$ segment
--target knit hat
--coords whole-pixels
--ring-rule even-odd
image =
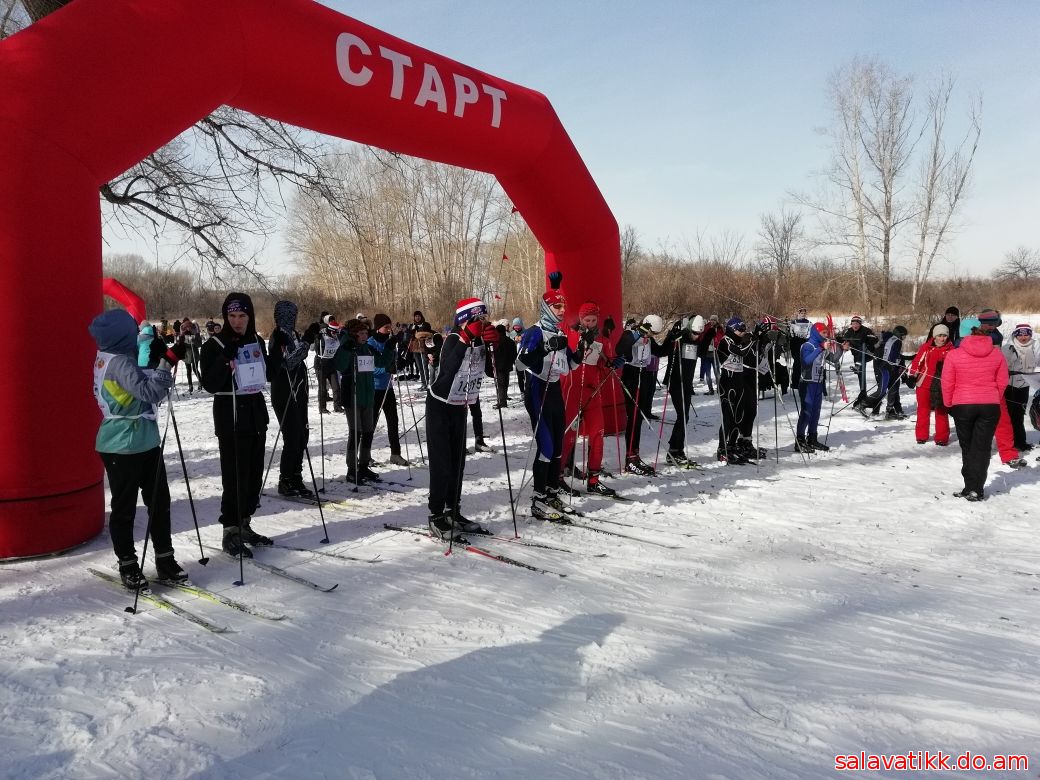
[[[746,331],[746,326],[744,320],[738,316],[733,316],[726,323],[726,328],[735,331]]]
[[[226,297],[222,305],[223,323],[223,327],[230,333],[232,330],[228,318],[228,313],[243,312],[248,315],[248,324],[245,336],[255,333],[255,324],[253,304],[249,295],[241,292],[231,292]]]
[[[904,326],[900,325],[896,325],[893,329],[893,334],[900,339],[904,338],[908,335],[908,331]]]
[[[949,329],[946,325],[942,324],[938,324],[933,327],[932,332],[933,337],[940,335],[944,335],[949,337]]]
[[[384,326],[392,324],[391,318],[386,313],[377,313],[373,319],[373,329],[378,330]]]
[[[471,320],[481,316],[486,316],[488,312],[487,306],[478,298],[473,297],[471,298],[463,299],[457,302],[454,320],[455,325],[462,325]]]
[[[1027,335],[1031,337],[1033,334],[1033,329],[1029,323],[1020,323],[1016,325],[1012,335],[1016,337],[1022,335]]]
[[[989,325],[998,326],[1002,324],[1001,317],[999,311],[991,308],[985,308],[977,315],[980,323]]]
[[[417,316],[424,319],[424,316],[422,312],[418,310],[417,310],[413,312],[413,319],[416,315]]]
[[[955,306],[951,306],[946,309],[945,314],[952,314],[958,317],[960,316],[959,308]]]
[[[353,334],[368,329],[368,323],[364,321],[355,318],[348,321],[344,327],[348,334]]]
[[[578,314],[579,319],[589,316],[599,316],[600,312],[599,306],[594,302],[589,301],[584,303],[579,307]]]
[[[274,319],[277,326],[284,332],[291,335],[295,330],[298,313],[298,308],[296,304],[287,300],[279,300],[274,307]]]
[[[850,322],[857,322],[863,323],[863,319],[862,315],[858,314],[853,314],[851,318]]]

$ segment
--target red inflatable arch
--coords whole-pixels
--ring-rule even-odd
[[[100,532],[104,517],[102,468],[92,448],[99,418],[89,387],[95,349],[85,327],[101,308],[101,234],[98,188],[223,103],[320,132],[495,175],[544,247],[547,267],[564,271],[564,291],[572,302],[594,297],[606,310],[620,314],[620,248],[616,222],[545,96],[415,46],[308,0],[78,0],[0,43],[0,288],[5,291],[8,324],[18,328],[45,320],[46,339],[7,338],[0,345],[0,558],[40,554],[68,548]]]
[[[104,295],[113,299],[122,304],[138,324],[142,323],[146,317],[146,304],[142,298],[117,280],[113,278],[104,278],[102,282],[102,291]]]

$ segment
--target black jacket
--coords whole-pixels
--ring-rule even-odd
[[[263,393],[240,394],[233,398],[237,403],[237,410],[233,408],[232,390],[234,382],[230,363],[233,358],[228,356],[247,343],[256,343],[264,356],[267,375],[269,380],[274,372],[263,341],[253,332],[244,336],[239,336],[226,327],[222,332],[206,341],[200,352],[201,383],[205,390],[213,394],[213,413],[216,436],[222,436],[236,434],[235,418],[237,413],[237,434],[245,436],[266,432],[269,422],[267,406]]]

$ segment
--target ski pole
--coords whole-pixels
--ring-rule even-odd
[[[202,544],[197,515],[190,486],[190,481],[188,475],[184,456],[173,406],[172,397],[168,394],[168,406],[170,418],[174,429],[177,446],[187,491],[189,503],[200,549],[200,554],[203,556],[198,560],[199,564],[204,566],[208,564],[209,558],[205,556]]]
[[[153,483],[152,493],[153,498],[158,486],[160,473],[164,468],[164,462],[163,455],[169,427],[170,418],[168,415],[167,424],[164,430],[159,450],[158,458]],[[145,530],[144,541],[142,551],[141,563],[143,566],[146,557],[152,521],[152,511],[149,509]],[[133,605],[124,609],[125,613],[136,614],[140,595],[140,589],[135,589]],[[172,406],[168,408],[172,414]]]
[[[412,398],[412,391],[409,383],[408,391],[409,397],[409,406],[413,419],[413,427],[415,430],[422,463],[425,465],[426,461],[423,449],[421,436],[418,430],[418,420],[415,413],[414,406],[414,401]]]
[[[238,538],[240,574],[240,579],[232,583],[237,586],[245,585],[244,576],[244,545],[242,534],[244,526],[241,505],[241,494],[239,460],[237,412],[237,394],[235,388],[236,381],[235,374],[235,362],[231,361],[231,393],[233,417],[233,451],[235,467],[235,495],[238,532]]]
[[[659,456],[663,438],[663,431],[667,414],[667,409],[671,380],[669,375],[669,380],[665,385],[665,389],[661,417],[661,422],[658,433],[658,441],[657,450],[655,456],[654,469],[656,472],[659,462]],[[673,357],[679,354],[678,351],[679,341],[675,340],[673,348]],[[672,367],[669,363],[669,373]]]
[[[511,512],[514,528],[514,534],[515,538],[519,538],[517,525],[515,505],[511,481],[511,476],[508,457],[508,451],[504,429],[504,419],[502,409],[502,405],[498,403],[498,412],[507,480],[507,484],[509,495]],[[496,393],[498,388],[498,374],[496,362],[496,350],[494,346],[490,346],[492,369],[496,386]]]

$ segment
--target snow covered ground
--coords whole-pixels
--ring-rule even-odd
[[[0,776],[7,778],[186,777],[483,778],[820,778],[834,776],[835,755],[919,750],[1028,755],[1029,772],[970,772],[970,776],[1036,777],[1040,761],[1040,641],[1035,626],[1040,594],[1036,467],[1011,473],[994,457],[987,502],[972,505],[950,496],[959,486],[959,448],[915,444],[911,421],[870,423],[848,410],[834,417],[828,436],[834,450],[806,461],[792,451],[793,398],[779,412],[780,461],[737,467],[714,463],[718,398],[697,395],[689,449],[705,470],[611,480],[633,503],[577,498],[592,523],[645,541],[539,524],[526,518],[529,487],[517,513],[522,536],[570,549],[570,554],[481,539],[474,543],[567,576],[539,574],[458,550],[451,556],[416,534],[385,532],[382,523],[419,524],[425,520],[425,469],[383,471],[410,486],[402,493],[367,490],[353,498],[342,484],[345,420],[324,417],[329,493],[353,501],[326,509],[330,546],[317,545],[323,534],[316,509],[267,497],[254,523],[279,541],[379,560],[374,565],[273,548],[257,557],[338,589],[324,594],[247,566],[245,587],[235,587],[239,566],[219,553],[203,568],[172,435],[167,449],[178,557],[198,584],[289,617],[274,623],[188,596],[169,597],[233,631],[217,635],[147,604],[137,616],[123,612],[131,599],[86,571],[115,565],[107,534],[61,557],[0,565]],[[218,545],[219,477],[209,398],[183,394],[175,406],[204,543]],[[502,456],[481,453],[467,460],[466,514],[505,534],[513,531]],[[505,413],[514,488],[520,480],[530,434],[525,412],[516,402]],[[761,445],[773,449],[773,399],[761,402]],[[490,392],[483,408],[489,439],[501,444]],[[312,453],[319,468],[318,416],[312,411]],[[652,462],[656,438],[644,431],[643,457]],[[607,439],[607,466],[616,470],[617,448]],[[379,433],[375,457],[387,460],[386,437]]]

